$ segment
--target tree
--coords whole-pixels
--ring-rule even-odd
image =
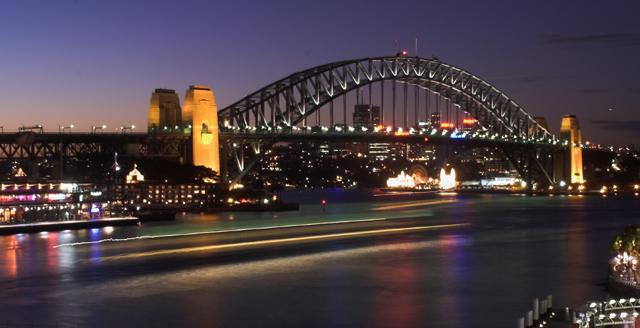
[[[626,227],[623,232],[615,237],[614,238],[609,248],[612,253],[621,254],[625,252],[630,255],[634,256],[638,256],[640,253],[640,225],[631,225]]]

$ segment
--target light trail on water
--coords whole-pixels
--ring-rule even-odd
[[[456,202],[459,200],[457,199],[440,199],[442,200],[422,201],[407,203],[390,205],[380,206],[373,209],[376,210],[385,210],[402,208],[420,206],[427,205],[431,205],[445,203],[449,203]]]
[[[301,237],[286,238],[278,239],[228,244],[193,247],[169,250],[163,250],[135,253],[103,257],[91,259],[79,260],[75,262],[109,261],[127,259],[142,258],[154,256],[169,255],[201,251],[206,251],[236,248],[250,246],[260,246],[283,243],[291,242],[328,240],[334,238],[354,237],[359,236],[383,234],[414,231],[442,229],[455,227],[468,226],[470,223],[459,223],[457,224],[452,224],[416,227],[400,228],[382,229],[356,232],[340,233]]]
[[[339,224],[350,223],[359,223],[366,222],[383,221],[388,220],[385,218],[381,218],[377,219],[351,220],[345,221],[325,222],[308,224],[290,225],[266,227],[241,229],[216,231],[198,232],[194,233],[176,234],[153,236],[143,236],[117,239],[111,238],[94,241],[70,243],[61,244],[53,246],[53,248],[76,246],[104,243],[105,242],[122,242],[149,239],[179,237],[227,233],[251,231],[269,230],[276,229],[285,228],[308,227]]]

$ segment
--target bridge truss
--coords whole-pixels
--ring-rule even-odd
[[[556,142],[555,137],[505,94],[487,82],[464,70],[441,62],[437,59],[427,59],[416,57],[396,56],[390,57],[368,58],[332,63],[292,74],[265,87],[224,108],[219,111],[219,125],[224,149],[234,158],[238,168],[237,180],[245,174],[258,159],[264,150],[269,148],[279,136],[307,132],[314,123],[318,127],[328,124],[330,128],[347,125],[347,93],[356,94],[356,103],[364,103],[364,87],[368,86],[368,106],[373,104],[373,93],[379,96],[381,126],[390,126],[392,131],[405,130],[417,126],[422,116],[427,122],[432,114],[436,113],[449,121],[456,120],[459,127],[463,119],[472,119],[479,130],[484,131],[484,137],[508,137],[529,145],[513,152],[511,147],[503,148],[507,156],[526,177],[538,176],[551,183],[551,176],[541,168],[550,166],[540,161],[547,157],[540,149]],[[385,116],[385,95],[390,93],[385,91],[386,82],[391,82],[391,115]],[[403,86],[402,111],[397,113],[397,84]],[[342,100],[342,120],[334,109],[334,103]],[[414,125],[410,124],[409,105],[413,101]],[[414,86],[413,99],[409,99],[408,86]],[[263,138],[247,137],[248,134],[258,134]],[[379,91],[373,91],[373,84],[379,85]],[[397,114],[402,114],[403,121],[396,120]],[[254,150],[250,157],[244,149]],[[424,90],[424,97],[420,96],[419,90]],[[421,97],[425,115],[420,107]]]
[[[74,157],[79,155],[100,153],[109,154],[118,153],[123,155],[142,156],[184,157],[186,142],[189,136],[172,134],[160,135],[151,135],[144,133],[131,133],[127,134],[113,133],[97,133],[93,134],[81,133],[38,133],[30,132],[8,133],[0,134],[0,159],[32,159],[45,158],[60,159],[64,157]]]

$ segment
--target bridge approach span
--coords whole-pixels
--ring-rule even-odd
[[[118,153],[123,155],[140,156],[185,157],[186,143],[189,138],[189,135],[177,134],[118,133],[39,133],[29,131],[14,133],[0,133],[0,159],[27,159],[48,158],[59,159],[63,157],[73,157],[83,154],[102,153],[109,154]]]

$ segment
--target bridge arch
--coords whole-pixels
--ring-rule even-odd
[[[428,93],[447,100],[475,120],[482,129],[495,133],[545,142],[550,142],[556,138],[514,101],[505,94],[487,82],[466,71],[438,60],[415,57],[396,56],[388,57],[368,58],[330,63],[292,74],[265,87],[218,111],[220,130],[233,128],[241,130],[253,128],[273,130],[287,130],[299,125],[306,125],[306,120],[315,114],[319,118],[319,111],[324,105],[331,104],[331,119],[333,123],[333,101],[346,94],[368,85],[371,91],[371,85],[378,82],[393,81],[394,127],[395,129],[395,84],[400,83],[405,84],[405,117],[402,128],[407,128],[406,95],[406,86],[410,85],[423,89]],[[381,87],[381,97],[384,97],[384,83],[380,83]],[[345,111],[344,117],[346,125],[346,99],[344,103]],[[383,98],[380,106],[384,106]]]

